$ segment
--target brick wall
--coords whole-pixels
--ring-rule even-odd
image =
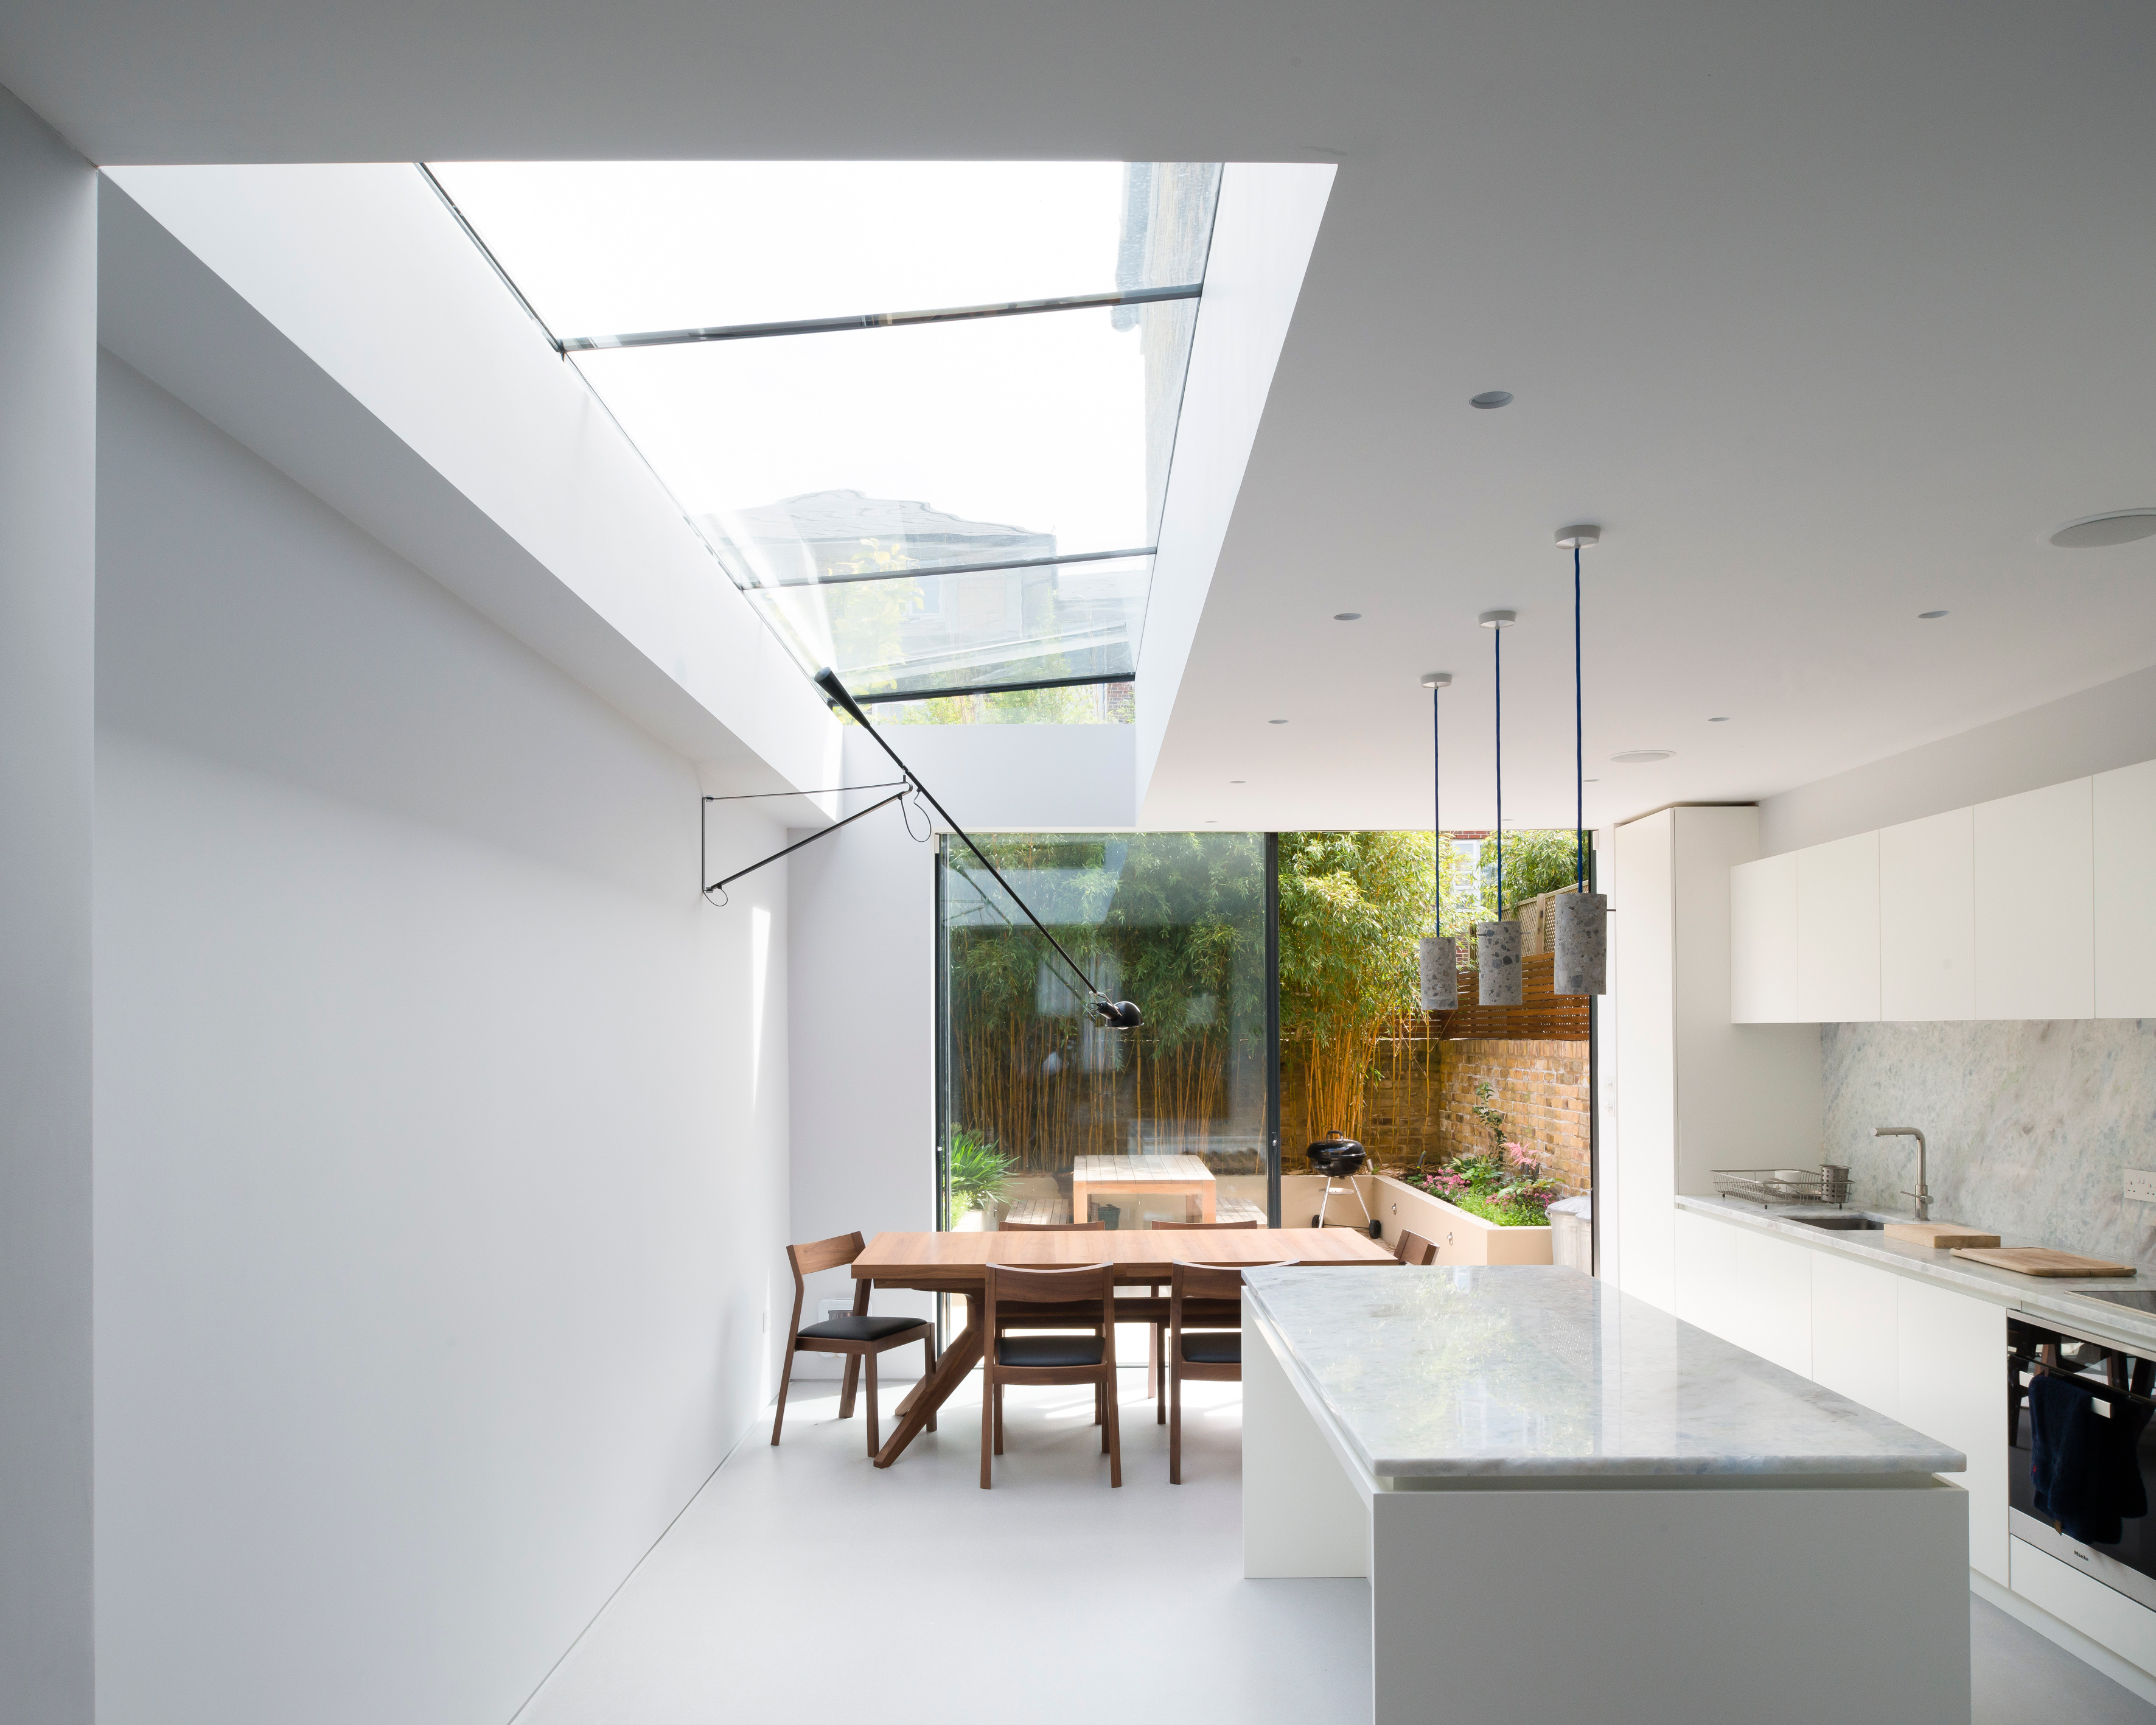
[[[1378,1163],[1389,1170],[1424,1159],[1432,1165],[1460,1152],[1487,1148],[1490,1134],[1471,1111],[1479,1081],[1493,1084],[1493,1105],[1505,1114],[1507,1137],[1522,1143],[1569,1192],[1588,1190],[1589,1169],[1587,1045],[1583,1042],[1548,1040],[1415,1040],[1381,1043],[1364,1101],[1364,1117],[1358,1135]],[[1299,1169],[1302,1147],[1337,1122],[1302,1119],[1297,1047],[1288,1045],[1283,1081],[1283,1168]]]

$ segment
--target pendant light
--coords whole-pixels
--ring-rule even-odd
[[[1476,924],[1479,1003],[1483,1005],[1518,1005],[1522,1002],[1522,931],[1519,922],[1504,917],[1502,762],[1502,631],[1517,622],[1517,614],[1508,609],[1482,613],[1477,622],[1493,632],[1493,682],[1495,693],[1496,842],[1496,920]]]
[[[1554,993],[1575,996],[1606,993],[1607,895],[1587,892],[1585,883],[1585,841],[1584,816],[1584,686],[1582,645],[1580,558],[1584,547],[1599,542],[1599,527],[1582,524],[1563,529],[1558,536],[1558,546],[1572,550],[1575,617],[1576,876],[1574,894],[1557,898],[1553,987]]]
[[[1442,932],[1442,859],[1445,843],[1441,822],[1441,735],[1439,718],[1440,695],[1452,680],[1450,673],[1435,672],[1424,675],[1420,683],[1431,692],[1433,726],[1434,933],[1419,942],[1419,1004],[1423,1012],[1454,1011],[1458,1004],[1456,941]]]

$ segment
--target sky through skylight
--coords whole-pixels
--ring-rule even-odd
[[[576,363],[742,587],[808,670],[829,663],[865,697],[930,694],[1132,674],[1199,301],[1188,298],[986,319],[572,352]],[[1202,282],[1219,173],[1216,165],[1085,163],[434,164],[430,170],[556,339],[569,341],[1181,287]]]

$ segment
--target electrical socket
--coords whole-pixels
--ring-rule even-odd
[[[2124,1198],[2128,1201],[2156,1204],[2156,1172],[2128,1169],[2124,1171],[2123,1183]]]

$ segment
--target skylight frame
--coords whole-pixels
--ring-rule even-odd
[[[880,640],[862,641],[859,612],[850,626],[838,614],[823,614],[816,642],[803,637],[798,624],[757,600],[805,588],[841,588],[911,578],[1009,573],[1109,562],[1143,562],[1137,588],[1124,597],[1127,617],[1111,621],[1114,596],[1081,592],[1070,601],[1078,608],[1070,632],[1060,634],[1062,599],[1052,587],[1048,629],[1040,634],[1021,617],[1007,641],[1010,670],[1068,652],[1081,656],[1113,651],[1114,668],[1095,667],[1080,674],[918,685],[907,674],[909,662],[930,675],[940,660],[962,676],[975,655],[995,649],[994,639],[950,644],[943,636],[934,649],[910,661],[904,653],[842,669],[842,675],[874,683],[886,675],[896,680],[898,687],[865,687],[854,692],[865,704],[931,700],[942,696],[998,694],[1066,687],[1131,685],[1136,680],[1136,663],[1152,598],[1158,542],[1063,551],[1059,545],[1068,523],[1029,529],[977,519],[983,505],[946,497],[932,481],[916,501],[912,489],[921,480],[902,480],[886,501],[882,493],[893,481],[865,490],[795,493],[761,505],[728,503],[702,511],[709,525],[676,487],[661,462],[624,419],[605,388],[579,362],[578,375],[712,552],[729,581],[744,593],[807,670],[819,644],[844,658],[830,632],[853,633],[856,644],[880,648]],[[1120,281],[1132,267],[1141,283],[1165,258],[1198,264],[1198,280],[1121,287],[1117,290],[856,315],[558,336],[433,169],[423,162],[418,168],[442,202],[558,357],[570,361],[581,355],[799,336],[830,336],[991,320],[1190,303],[1189,313],[1168,323],[1165,348],[1141,326],[1136,334],[1139,417],[1132,422],[1132,449],[1147,513],[1157,524],[1170,486],[1199,307],[1219,209],[1222,164],[1141,164],[1146,177],[1137,179],[1127,164],[1121,199],[1122,234],[1113,268]],[[776,579],[748,567],[757,542],[775,547],[784,541],[730,537],[732,555],[712,536],[722,520],[745,523],[761,515],[778,520],[784,504],[849,497],[901,511],[891,521],[897,536],[883,542],[901,547],[926,525],[930,545],[964,550],[963,538],[973,531],[1041,542],[1055,548],[1046,554],[947,564],[931,562],[891,568],[824,570],[797,578]],[[875,538],[833,537],[815,530],[869,519],[839,516],[794,517],[796,551],[813,557],[819,547],[879,543]],[[998,519],[1035,520],[1025,508],[993,504],[988,510]],[[957,530],[955,536],[937,532],[933,523],[940,517]],[[942,599],[934,599],[922,614],[945,614]],[[1156,372],[1164,357],[1173,367],[1170,372]],[[1054,471],[1055,463],[1040,463],[1034,471]],[[1117,320],[1115,327],[1128,335],[1132,326]],[[731,471],[721,448],[720,471]],[[683,452],[678,448],[670,459],[678,466]],[[1043,402],[1057,404],[1052,388]],[[819,450],[813,436],[803,449]],[[1073,375],[1091,377],[1097,367]],[[1143,218],[1134,229],[1133,211]],[[871,466],[883,459],[871,453]]]

